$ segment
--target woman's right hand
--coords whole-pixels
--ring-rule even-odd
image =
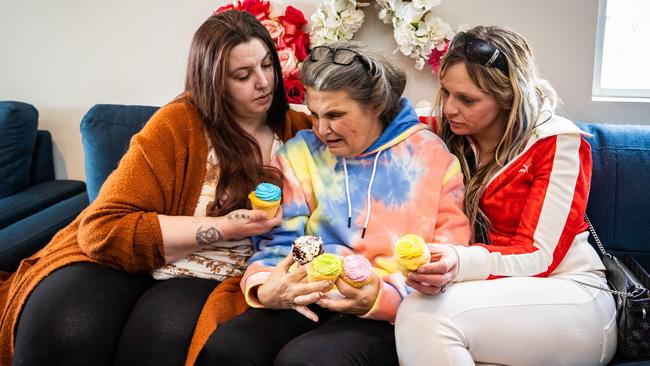
[[[306,282],[307,273],[304,266],[297,266],[295,270],[289,273],[289,269],[294,262],[292,255],[290,254],[276,265],[271,275],[257,290],[257,298],[266,308],[275,309],[294,309],[314,322],[318,322],[318,316],[306,306],[318,301],[325,296],[324,293],[333,285],[328,281],[321,281],[310,283]]]
[[[274,218],[268,219],[265,211],[259,210],[238,209],[230,212],[226,215],[219,217],[221,222],[219,226],[224,240],[240,239],[241,238],[263,234],[269,231],[274,227],[280,224],[283,216],[282,207],[280,207]]]
[[[431,258],[430,262],[420,266],[416,272],[409,272],[406,283],[420,292],[425,294],[432,295],[439,294],[445,291],[446,286],[450,285],[456,277],[459,259],[457,252],[450,246],[453,244],[428,244],[431,254]]]

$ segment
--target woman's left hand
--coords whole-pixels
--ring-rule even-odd
[[[335,298],[329,297],[320,299],[317,303],[320,306],[335,312],[352,314],[357,315],[362,315],[368,312],[374,304],[378,296],[380,285],[378,276],[373,273],[373,280],[369,283],[360,288],[356,288],[346,283],[340,276],[335,283],[340,293],[346,297],[342,298]]]
[[[455,250],[449,246],[452,244],[428,244],[431,254],[431,261],[419,267],[417,271],[408,273],[407,284],[422,293],[432,295],[442,293],[448,285],[452,283],[457,274],[456,270],[458,265],[458,256]]]

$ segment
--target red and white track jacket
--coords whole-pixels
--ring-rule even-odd
[[[542,277],[560,273],[604,270],[603,265],[595,251],[587,241],[588,236],[587,225],[583,217],[588,199],[592,165],[589,145],[581,135],[589,136],[568,119],[553,115],[550,119],[538,125],[523,152],[504,167],[490,180],[481,200],[481,207],[492,223],[488,233],[489,244],[476,243],[467,247],[453,246],[459,256],[458,276],[455,281],[490,279],[508,276],[535,276]],[[547,113],[542,121],[548,118]]]

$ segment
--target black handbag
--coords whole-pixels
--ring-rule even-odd
[[[606,269],[606,277],[610,288],[604,288],[579,281],[574,281],[587,286],[594,287],[613,294],[616,303],[618,335],[617,359],[633,361],[650,359],[650,293],[648,289],[650,285],[650,276],[630,255],[624,255],[622,260],[611,254],[606,252],[589,219],[585,213],[585,219],[596,244],[602,254],[601,259]]]

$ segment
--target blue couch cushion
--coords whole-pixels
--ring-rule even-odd
[[[616,255],[628,253],[634,256],[645,269],[650,268],[650,252],[647,247],[650,240],[648,225],[648,208],[650,208],[650,190],[647,185],[650,180],[650,126],[634,126],[603,124],[592,124],[580,123],[580,127],[594,136],[588,139],[592,149],[593,167],[592,182],[587,212],[603,244]]]
[[[158,108],[150,106],[100,105],[95,105],[86,114],[82,120],[80,126],[85,157],[86,182],[90,203],[94,200],[101,186],[107,177],[117,166],[121,158],[128,148],[131,137],[141,129]]]
[[[66,180],[51,180],[27,188],[10,196],[0,199],[0,206],[2,209],[0,212],[0,229],[1,229],[40,211],[52,205],[85,191],[85,185],[82,181]]]
[[[83,192],[55,204],[39,212],[0,230],[0,271],[14,272],[17,268],[21,260],[26,258],[34,254],[50,241],[55,234],[75,219],[78,215],[88,204],[87,192]]]
[[[8,101],[0,101],[0,198],[6,197],[27,187],[29,183],[32,155],[36,139],[38,118],[38,112],[33,106],[25,103]]]

